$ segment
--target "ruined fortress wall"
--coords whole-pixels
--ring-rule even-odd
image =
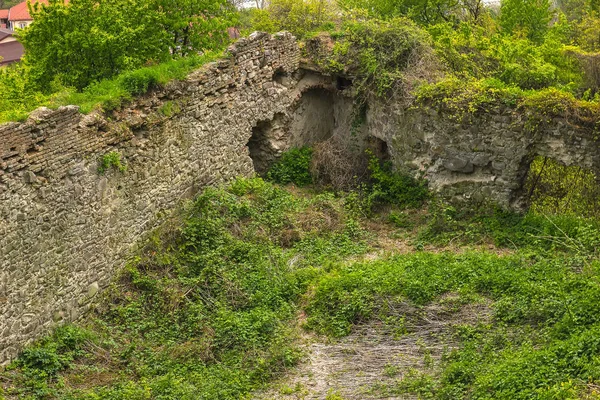
[[[97,293],[109,283],[116,270],[123,265],[142,236],[160,224],[182,199],[190,198],[206,185],[222,182],[237,176],[250,176],[254,171],[247,144],[257,121],[271,120],[275,114],[288,114],[307,87],[323,85],[316,77],[300,82],[293,73],[298,70],[299,52],[295,39],[289,34],[270,35],[257,33],[246,39],[242,39],[229,49],[229,57],[208,65],[193,73],[183,82],[174,82],[139,99],[123,109],[107,115],[102,113],[80,114],[77,107],[62,107],[57,110],[39,109],[24,123],[8,123],[0,126],[0,365],[16,356],[20,348],[56,323],[75,320],[86,310]],[[112,167],[104,173],[99,172],[99,160],[111,151],[118,152],[126,169],[123,173]]]
[[[425,106],[409,108],[393,102],[370,102],[367,115],[366,130],[372,135],[386,141],[395,166],[402,171],[422,176],[428,180],[430,188],[450,198],[471,201],[491,200],[506,208],[521,210],[527,208],[528,198],[523,188],[532,160],[537,156],[546,156],[567,165],[576,165],[593,170],[600,176],[600,137],[588,126],[584,126],[575,118],[549,118],[544,121],[528,120],[529,116],[513,108],[501,107],[485,112],[461,115],[443,109]]]
[[[300,53],[294,37],[286,33],[274,35],[256,33],[230,47],[228,57],[193,72],[187,79],[156,90],[109,114],[96,112],[83,116],[75,106],[36,110],[26,122],[0,125],[0,366],[16,356],[20,348],[56,323],[75,320],[88,309],[97,293],[106,287],[146,233],[159,226],[182,201],[195,195],[204,187],[263,170],[289,146],[300,146],[335,137],[353,146],[377,137],[381,152],[390,157],[397,169],[427,178],[431,188],[456,199],[491,199],[504,206],[518,209],[524,207],[523,183],[534,155],[548,156],[568,165],[578,165],[600,172],[600,154],[597,135],[572,121],[555,118],[531,128],[531,123],[514,109],[499,109],[462,118],[432,107],[408,108],[401,102],[373,100],[368,104],[365,123],[351,133],[354,120],[352,89],[345,84],[338,89],[337,79],[300,67]],[[111,169],[99,173],[99,161],[112,152],[118,153],[126,170]]]

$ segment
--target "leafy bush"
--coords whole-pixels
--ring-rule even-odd
[[[271,167],[267,174],[267,178],[272,181],[281,184],[286,184],[293,183],[298,186],[305,186],[312,183],[312,177],[310,169],[312,156],[312,149],[307,147],[292,149],[282,154],[281,158]]]
[[[146,93],[150,89],[155,87],[159,81],[158,71],[151,69],[141,69],[127,73],[126,73],[121,76],[121,81],[124,88],[133,95],[138,95]]]
[[[66,5],[63,0],[51,0],[48,5],[36,4],[32,8],[35,23],[19,33],[20,38],[26,50],[23,62],[30,67],[28,71],[30,81],[46,92],[51,91],[53,82],[59,82],[68,87],[75,87],[79,92],[93,83],[128,71],[168,60],[177,55],[195,54],[199,52],[221,48],[227,43],[226,28],[231,22],[231,6],[226,0],[188,1],[184,5],[177,2],[156,0],[145,2],[133,2],[121,0],[107,0],[99,4],[91,0],[75,0]],[[135,87],[134,91],[140,92],[141,87]]]
[[[419,181],[409,176],[393,172],[391,162],[381,163],[376,157],[372,157],[369,164],[370,178],[372,184],[369,195],[370,201],[374,204],[380,203],[391,204],[404,208],[409,207],[415,208],[421,206],[429,197],[429,192],[425,181]]]
[[[341,31],[336,34],[337,39],[331,54],[326,62],[326,67],[333,72],[338,73],[343,72],[356,77],[354,84],[359,96],[364,99],[371,94],[379,96],[389,94],[392,89],[397,89],[408,69],[422,69],[411,73],[417,77],[424,74],[434,75],[437,68],[435,61],[431,59],[431,37],[410,20],[405,18],[396,18],[388,21],[367,19],[355,21],[351,19],[345,23]]]
[[[270,32],[272,33],[283,30],[289,31],[299,38],[303,38],[308,36],[313,32],[330,28],[336,11],[335,3],[327,0],[271,0],[267,9],[253,9],[242,14],[247,20],[245,30],[249,32],[255,30]]]
[[[121,154],[115,151],[111,151],[101,157],[99,166],[97,171],[101,174],[105,174],[104,173],[112,167],[120,172],[125,172],[126,168],[121,159]]]

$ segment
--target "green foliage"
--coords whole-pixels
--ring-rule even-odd
[[[363,9],[374,17],[387,19],[402,16],[408,17],[421,24],[432,24],[452,20],[456,21],[460,12],[459,2],[448,0],[435,0],[431,1],[425,0],[339,0],[339,4],[345,9]]]
[[[109,0],[98,3],[91,0],[75,0],[66,5],[60,0],[51,0],[48,6],[35,6],[33,12],[34,24],[20,32],[20,39],[25,48],[26,52],[23,62],[30,67],[30,80],[44,91],[49,91],[52,82],[57,80],[67,86],[72,86],[80,90],[94,82],[107,78],[124,71],[142,67],[147,63],[163,61],[169,58],[168,47],[165,46],[166,34],[160,27],[160,15],[152,10],[152,3],[117,0]]]
[[[158,112],[162,115],[166,117],[170,117],[180,112],[181,111],[181,107],[180,106],[177,102],[173,101],[167,101],[159,108]]]
[[[428,304],[446,293],[459,293],[461,297],[468,298],[472,292],[487,297],[493,302],[493,324],[459,327],[457,333],[462,345],[444,358],[441,377],[424,375],[417,380],[404,380],[395,390],[400,393],[425,391],[434,398],[464,398],[472,395],[478,398],[511,399],[554,398],[575,398],[586,382],[600,379],[597,364],[598,313],[593,301],[600,296],[598,285],[588,283],[598,277],[597,263],[588,272],[580,273],[573,269],[577,264],[567,258],[550,259],[538,256],[528,257],[524,255],[503,257],[484,253],[450,254],[415,253],[373,262],[359,263],[343,266],[321,277],[307,307],[309,327],[323,333],[339,336],[348,334],[353,326],[375,318],[385,321],[390,312],[397,309],[396,304],[408,301],[418,305]]]
[[[157,232],[135,260],[129,263],[89,321],[90,334],[85,331],[59,331],[36,346],[26,349],[3,378],[11,381],[7,394],[27,399],[48,397],[70,399],[242,399],[296,363],[301,355],[296,344],[296,333],[292,328],[302,296],[319,271],[315,266],[333,251],[351,256],[364,252],[360,227],[349,219],[346,223],[340,200],[327,194],[310,197],[295,196],[260,179],[241,179],[222,189],[208,189],[182,211],[181,219],[168,229]]]
[[[137,258],[128,265],[84,329],[67,326],[29,348],[1,375],[8,395],[26,399],[42,398],[87,399],[241,399],[295,364],[299,358],[295,320],[299,314],[307,315],[305,328],[333,336],[347,336],[356,325],[375,320],[401,335],[410,334],[422,321],[419,313],[402,311],[434,305],[452,313],[471,303],[484,304],[490,316],[483,324],[461,324],[452,328],[454,348],[424,371],[408,371],[386,392],[390,395],[413,393],[425,398],[492,398],[496,399],[579,398],[588,383],[600,380],[597,362],[600,315],[600,265],[597,260],[600,237],[600,223],[567,216],[518,215],[485,206],[480,210],[468,210],[433,201],[422,228],[431,236],[421,235],[419,240],[477,244],[490,238],[498,245],[516,249],[503,255],[482,251],[414,253],[359,259],[367,251],[365,227],[343,208],[349,196],[337,197],[330,193],[296,195],[258,179],[240,179],[223,189],[208,189],[184,209],[178,222],[156,233]],[[389,173],[373,160],[374,181],[386,182]],[[412,213],[397,210],[389,216],[404,225]],[[391,365],[383,371],[393,377],[398,371]],[[407,196],[408,201],[420,196],[423,188],[417,185],[417,196]],[[391,194],[400,186],[389,184]]]
[[[433,84],[422,85],[416,92],[417,102],[423,104],[433,104],[449,111],[460,120],[472,114],[487,112],[495,109],[499,106],[509,107],[524,115],[527,115],[526,128],[533,131],[541,124],[552,121],[552,117],[560,117],[575,120],[583,127],[589,128],[592,132],[596,131],[598,116],[600,112],[600,104],[597,100],[591,101],[577,98],[571,93],[554,88],[526,91],[493,79],[462,81],[458,78],[452,77]]]
[[[368,95],[384,96],[390,94],[391,90],[397,88],[397,83],[402,80],[410,62],[414,62],[425,57],[430,50],[430,38],[428,34],[419,28],[411,21],[405,18],[396,18],[388,21],[370,19],[346,22],[342,28],[326,66],[333,72],[341,72],[356,76],[354,83],[358,96],[364,100]]]
[[[532,162],[525,188],[531,203],[531,210],[536,213],[551,215],[569,215],[585,217],[596,217],[600,216],[599,189],[595,174],[591,171],[576,166],[566,167],[549,158],[543,157],[537,157]]]
[[[37,4],[32,10],[35,23],[20,33],[20,38],[26,50],[24,63],[29,66],[29,81],[46,92],[51,91],[53,83],[57,82],[80,91],[91,84],[127,71],[167,60],[177,55],[186,55],[221,48],[228,42],[226,29],[232,22],[231,5],[225,0],[158,0],[147,2],[135,2],[123,0],[108,0],[98,4],[91,0],[73,0],[66,6],[62,0],[53,0],[46,6]],[[141,92],[143,85],[133,87],[133,92]]]
[[[56,107],[64,105],[79,105],[84,113],[99,108],[110,110],[120,107],[122,103],[158,85],[162,85],[173,79],[182,79],[195,68],[218,57],[228,41],[224,27],[233,23],[233,13],[227,0],[192,1],[191,8],[182,6],[185,1],[175,4],[167,1],[145,2],[141,3],[122,0],[110,0],[97,7],[87,0],[72,1],[66,6],[59,0],[52,0],[49,5],[34,5],[35,23],[18,34],[27,51],[23,62],[0,71],[0,87],[4,93],[0,105],[0,122],[25,120],[28,113],[41,106]],[[211,15],[209,19],[194,11],[198,6]],[[171,34],[177,37],[173,42],[166,40]],[[172,60],[173,56],[182,54],[187,57]],[[185,33],[175,33],[180,27]]]
[[[4,95],[0,97],[0,122],[13,121],[21,121],[26,119],[29,112],[40,106],[47,106],[50,102],[50,97],[42,92],[33,89],[31,85],[25,77],[28,69],[21,64],[6,66],[0,70],[0,89]]]
[[[201,51],[213,51],[224,47],[229,41],[227,28],[235,26],[236,20],[235,7],[227,0],[151,0],[152,8],[159,13],[161,26],[169,35],[168,41],[171,55],[182,56],[194,55]]]
[[[125,102],[131,100],[132,96],[157,85],[163,85],[174,79],[184,79],[188,73],[202,65],[220,56],[221,52],[208,52],[201,56],[192,56],[170,61],[149,67],[144,67],[137,70],[126,72],[119,76],[92,84],[80,92],[75,90],[58,87],[52,95],[46,95],[34,88],[28,80],[25,67],[21,65],[8,67],[0,71],[0,87],[4,88],[5,95],[0,102],[0,122],[26,119],[29,112],[40,106],[46,106],[54,108],[64,105],[79,105],[82,112],[87,113],[95,109],[110,110],[118,108]]]
[[[522,37],[495,34],[489,35],[490,27],[461,23],[457,29],[449,24],[440,24],[427,28],[433,38],[436,52],[447,67],[456,75],[462,78],[495,78],[509,85],[527,89],[538,89],[554,86],[559,86],[569,89],[581,83],[581,70],[576,60],[563,55],[563,45],[568,42],[568,33],[563,25],[558,23],[552,27],[544,37],[541,44]]]
[[[292,32],[296,37],[301,38],[305,37],[318,30],[326,30],[331,28],[335,12],[334,2],[326,0],[271,0],[267,9],[254,9],[246,12],[247,21],[246,24],[249,25],[245,30],[249,32],[255,30],[266,31],[271,33],[283,30]]]
[[[99,174],[103,174],[111,168],[118,170],[120,172],[126,172],[126,167],[121,158],[121,154],[116,151],[111,151],[101,157],[98,169]]]
[[[93,333],[79,327],[71,325],[66,325],[55,330],[51,336],[45,338],[24,350],[16,362],[8,367],[9,371],[18,369],[21,375],[17,381],[23,386],[16,390],[18,394],[29,394],[36,398],[55,397],[57,392],[50,383],[57,381],[58,374],[72,367],[73,361],[90,350],[90,345],[97,340]]]
[[[519,33],[538,43],[542,41],[548,29],[550,21],[552,17],[550,5],[550,1],[546,0],[503,0],[501,4],[500,17],[500,26],[506,33],[513,34]]]
[[[369,163],[370,179],[372,182],[369,195],[371,204],[392,204],[404,208],[408,207],[415,208],[421,206],[429,196],[426,182],[417,180],[409,176],[393,172],[391,162],[387,162],[383,163],[372,155]]]
[[[160,77],[158,73],[155,69],[142,69],[126,73],[121,76],[121,81],[125,90],[133,95],[138,95],[146,93],[150,89],[154,88],[158,83]]]
[[[301,187],[312,183],[312,176],[310,170],[312,155],[312,149],[307,147],[292,149],[282,154],[281,158],[271,167],[267,174],[267,178],[272,181],[283,185],[291,183]]]

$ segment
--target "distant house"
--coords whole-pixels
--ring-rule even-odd
[[[7,9],[4,9],[0,10],[0,28],[7,28],[8,26],[8,20],[9,10]]]
[[[3,57],[0,61],[0,66],[4,66],[18,61],[20,60],[24,53],[24,49],[22,44],[14,37],[14,31],[4,28],[0,28],[0,57]]]
[[[22,57],[24,53],[24,49],[20,41],[19,43],[14,35],[16,29],[26,28],[34,21],[29,12],[28,2],[24,1],[16,5],[9,9],[0,10],[0,58],[0,67],[19,61]],[[31,3],[37,3],[48,4],[48,0],[31,0]]]
[[[29,12],[28,1],[24,1],[8,9],[0,10],[0,28],[8,28],[14,30],[18,28],[22,29],[30,25],[34,21]],[[31,4],[39,3],[48,5],[48,0],[31,0]]]
[[[18,28],[24,28],[28,26],[33,22],[33,18],[31,16],[29,12],[28,2],[25,1],[12,7],[8,10],[8,28],[14,30]],[[31,4],[36,3],[48,4],[48,0],[33,0]]]

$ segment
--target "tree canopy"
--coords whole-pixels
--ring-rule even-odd
[[[50,90],[53,84],[72,86],[80,90],[92,83],[141,66],[162,62],[170,58],[210,50],[220,46],[227,40],[227,26],[232,23],[232,5],[226,0],[162,0],[144,1],[122,0],[71,0],[67,6],[62,0],[50,0],[48,5],[37,3],[30,7],[35,23],[18,33],[26,51],[24,62],[29,68],[32,83],[44,90]]]

